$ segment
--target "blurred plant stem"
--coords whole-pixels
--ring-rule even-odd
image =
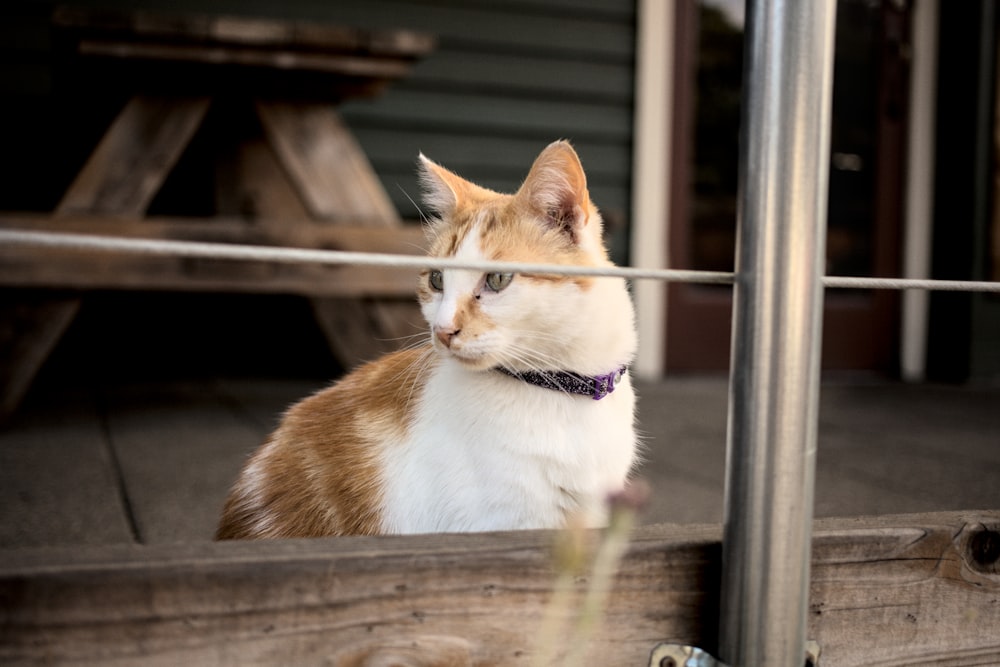
[[[554,550],[554,558],[557,574],[552,597],[547,607],[539,633],[538,650],[533,664],[539,667],[548,667],[557,663],[557,655],[563,654],[562,665],[583,665],[589,641],[597,635],[619,565],[627,551],[631,534],[639,512],[649,495],[648,486],[639,480],[608,499],[609,521],[594,552],[592,544],[594,533],[586,529],[579,518],[569,521],[566,529],[560,532]],[[578,578],[585,577],[587,562],[591,562],[590,579],[572,629],[567,632],[567,627],[573,619],[574,603],[579,597],[575,590]]]

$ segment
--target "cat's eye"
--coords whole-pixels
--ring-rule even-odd
[[[488,288],[493,291],[498,292],[506,288],[511,282],[513,278],[513,273],[490,273],[486,275],[485,282]]]
[[[444,286],[443,273],[439,270],[431,270],[428,276],[428,281],[431,288],[436,291],[442,291]]]

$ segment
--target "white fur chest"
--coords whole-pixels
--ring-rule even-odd
[[[563,526],[567,512],[582,511],[591,525],[604,521],[604,501],[609,493],[620,490],[635,461],[636,445],[633,424],[634,393],[626,375],[612,394],[600,400],[535,387],[495,372],[470,372],[447,360],[434,370],[420,398],[420,406],[406,441],[387,447],[384,452],[385,490],[384,528],[388,533],[408,533],[550,528]]]

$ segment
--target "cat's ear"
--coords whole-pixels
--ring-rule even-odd
[[[469,183],[457,175],[432,161],[420,152],[419,157],[419,175],[421,184],[423,188],[423,201],[426,206],[440,215],[446,216],[452,213],[458,206]]]
[[[528,206],[547,223],[566,233],[575,243],[579,243],[584,229],[590,220],[592,211],[583,168],[575,151],[567,141],[561,140],[548,145],[536,159],[517,196],[527,202]]]

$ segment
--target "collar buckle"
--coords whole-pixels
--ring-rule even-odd
[[[615,383],[620,381],[624,369],[620,368],[607,374],[594,376],[593,381],[594,387],[593,400],[600,400],[613,392],[615,388]]]

